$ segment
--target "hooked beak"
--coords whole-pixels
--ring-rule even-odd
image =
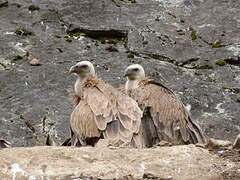
[[[72,66],[69,71],[69,73],[77,73],[78,71],[78,67],[76,66]]]
[[[128,77],[133,76],[136,74],[131,70],[126,70],[124,74],[124,77]]]

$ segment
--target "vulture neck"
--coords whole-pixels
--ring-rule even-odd
[[[90,78],[87,76],[85,77],[81,77],[79,75],[75,83],[74,88],[76,94],[80,97],[81,97],[82,93],[82,89],[83,85],[87,80],[88,79]]]
[[[139,80],[138,79],[134,80],[130,80],[128,79],[125,85],[125,89],[127,94],[129,90],[131,90],[135,89],[139,87]]]

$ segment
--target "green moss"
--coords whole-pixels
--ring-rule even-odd
[[[203,65],[201,66],[197,66],[196,69],[203,69],[201,70],[206,69],[213,69],[213,67],[209,65]]]
[[[70,37],[69,37],[65,39],[67,43],[68,42],[72,42],[72,38]]]
[[[52,36],[56,37],[54,38],[61,38],[61,36],[56,34]]]
[[[216,60],[216,65],[223,66],[227,64],[225,60],[221,59],[217,61]]]
[[[106,50],[110,52],[118,52],[118,49],[114,48],[116,47],[110,46],[105,49]]]
[[[8,1],[6,1],[1,3],[0,4],[0,9],[6,7],[10,6],[9,5]]]
[[[3,93],[4,91],[5,90],[0,88],[0,93]]]
[[[31,11],[41,10],[40,9],[38,6],[31,4],[33,5],[31,5],[27,8]]]
[[[232,89],[230,87],[226,86],[222,86],[221,88],[225,90],[228,89]]]
[[[144,42],[143,40],[143,45],[147,45],[148,43],[149,42],[145,40]]]
[[[240,88],[234,87],[222,86],[221,89],[230,91],[231,92],[236,93],[236,94],[240,93]]]
[[[16,26],[15,33],[15,34],[23,36],[33,35],[33,32],[32,32],[24,27],[20,26],[18,26],[17,28]]]
[[[128,53],[127,57],[130,58],[134,58],[134,54],[130,53]]]
[[[213,48],[217,48],[225,46],[222,42],[223,41],[217,41],[214,43],[210,43],[211,47]]]
[[[115,6],[120,7],[120,6],[117,2],[117,0],[111,0],[112,2]]]
[[[196,40],[198,37],[197,33],[193,28],[191,31],[191,38],[192,40]]]

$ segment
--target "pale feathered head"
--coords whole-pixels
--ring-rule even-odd
[[[138,64],[135,64],[128,66],[125,71],[124,76],[128,78],[130,80],[132,80],[141,79],[145,77],[145,72],[142,66]]]
[[[95,71],[94,67],[92,63],[88,61],[83,61],[79,62],[75,65],[71,67],[69,72],[72,73],[74,73],[80,76],[81,77],[85,77],[89,75],[95,75]]]

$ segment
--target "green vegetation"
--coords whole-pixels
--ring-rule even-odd
[[[216,61],[216,65],[221,66],[223,66],[227,64],[227,62],[225,60],[221,59]]]
[[[207,69],[213,69],[213,67],[209,65],[203,65],[201,66],[197,66],[196,69],[202,69],[200,70]]]
[[[196,30],[192,29],[191,32],[191,38],[192,40],[196,40],[198,37]]]
[[[227,90],[234,93],[240,93],[240,88],[235,88],[237,87],[233,88],[235,87],[222,86],[221,88],[224,90]]]
[[[230,87],[226,86],[222,86],[221,88],[225,90],[227,90],[232,89]]]
[[[24,27],[20,26],[18,26],[17,28],[16,26],[15,33],[15,34],[23,36],[33,35],[33,32],[32,32],[28,30]]]
[[[217,48],[225,46],[222,42],[223,41],[217,41],[215,43],[211,43],[209,44],[213,47],[211,48]]]
[[[5,90],[0,88],[0,93],[3,93],[4,91]]]
[[[134,58],[134,54],[130,53],[128,53],[127,57],[130,58]]]
[[[10,6],[9,5],[8,1],[6,1],[1,3],[0,4],[0,9],[6,7]]]
[[[61,36],[56,34],[52,36],[56,37],[54,38],[61,38]]]
[[[27,8],[31,11],[41,10],[40,9],[38,6],[31,4],[33,5],[31,5]]]
[[[120,7],[120,6],[117,2],[117,0],[111,0],[112,2],[115,6]]]
[[[72,42],[72,38],[70,37],[68,37],[64,40],[66,40],[66,42]]]

